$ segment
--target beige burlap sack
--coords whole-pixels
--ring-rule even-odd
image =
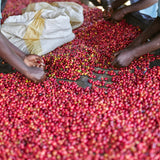
[[[1,31],[7,39],[21,50],[27,54],[31,53],[32,54],[43,55],[47,53],[64,44],[73,40],[75,36],[72,30],[82,25],[84,19],[83,16],[83,10],[82,6],[78,5],[77,3],[71,2],[54,2],[50,4],[45,2],[41,2],[39,3],[33,3],[29,5],[26,9],[24,14],[16,16],[11,16],[5,20],[4,24],[2,24]]]

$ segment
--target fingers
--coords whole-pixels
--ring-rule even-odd
[[[115,53],[114,53],[113,57],[113,61],[111,63],[114,67],[118,68],[122,67],[119,63],[118,57],[121,52],[120,51]]]
[[[46,78],[46,73],[44,73],[44,75],[42,77],[41,82],[43,82]]]
[[[43,64],[37,64],[36,67],[44,69],[45,65]]]
[[[41,78],[38,82],[43,82],[46,78],[46,74],[45,71]]]
[[[106,8],[104,12],[103,11],[103,16],[106,21],[109,20],[113,19],[112,18],[113,9],[111,8]]]
[[[29,54],[31,55],[27,55],[28,59],[31,61],[37,61],[38,62],[39,60],[40,63],[44,63],[43,58],[37,55]]]
[[[113,67],[114,65],[115,67],[116,62],[115,58],[111,63]]]
[[[45,73],[40,80],[33,80],[34,83],[38,84],[39,82],[43,82],[46,78],[46,73]]]
[[[45,65],[43,58],[37,55],[29,55],[27,56],[28,60],[28,64],[31,68],[32,65],[32,67],[36,67],[44,69]]]
[[[111,56],[111,60],[113,61],[120,53],[120,51],[116,52],[112,55]]]
[[[42,63],[32,62],[33,63],[29,63],[28,66],[31,67],[35,67],[40,68],[44,70],[45,66],[46,65]]]
[[[111,63],[114,67],[118,68],[122,67],[121,66],[118,61],[116,57]]]
[[[108,21],[113,19],[112,18],[108,16],[107,16],[102,17],[106,20],[104,21]]]
[[[119,52],[115,52],[114,55],[114,57],[116,57],[121,53]]]
[[[34,60],[35,61],[40,63],[44,63],[44,62],[43,58],[42,58],[38,56],[39,57],[36,56]]]
[[[40,79],[33,79],[35,80],[32,79],[33,82],[37,84],[40,82],[43,82],[46,78],[46,73],[44,72]]]
[[[107,21],[112,19],[111,16],[107,16],[104,12],[103,18]]]
[[[112,18],[111,21],[112,23],[116,24],[118,21]]]
[[[44,68],[45,64],[43,59],[41,58],[37,58],[37,59],[36,63],[39,64],[40,67]]]
[[[44,70],[45,66],[44,64],[35,63],[31,66],[35,67],[40,68]]]

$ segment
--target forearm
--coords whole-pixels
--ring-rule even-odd
[[[25,57],[25,54],[19,49],[10,42],[9,41],[0,31],[0,38],[4,39],[3,40],[7,45],[10,49],[10,50],[14,50],[12,51],[17,54],[23,61]]]
[[[135,12],[149,7],[159,1],[157,0],[142,0],[138,1],[138,2],[133,4],[129,6],[127,6],[123,9],[125,9],[125,14],[132,13],[130,12]]]
[[[22,59],[10,49],[0,34],[0,47],[1,45],[0,50],[0,57],[1,57],[12,66],[18,70],[18,71],[22,73],[26,73],[27,71],[27,67],[24,63]]]
[[[160,32],[158,35],[154,37],[151,41],[143,44],[135,48],[136,52],[135,57],[137,58],[143,55],[156,50],[159,49],[160,49]]]
[[[116,0],[112,3],[112,7],[114,10],[118,8],[126,2],[128,1],[126,0]]]
[[[141,43],[145,42],[146,40],[150,38],[156,34],[160,32],[160,17],[157,17],[149,27],[148,27],[138,36],[136,40],[141,39]]]

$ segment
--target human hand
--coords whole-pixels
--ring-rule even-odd
[[[121,67],[125,67],[129,65],[134,59],[135,57],[135,53],[136,53],[134,49],[126,49],[119,51],[114,54],[114,60],[112,61],[112,65],[115,67],[120,68]]]
[[[39,56],[38,55],[28,54],[30,55],[26,55],[24,59],[24,63],[29,67],[36,67],[44,69],[45,64],[44,63],[43,59]]]
[[[119,8],[121,9],[117,9],[117,10],[113,12],[112,17],[113,20],[116,21],[121,21],[124,17],[126,15],[125,12],[125,8]]]
[[[104,18],[106,21],[111,19],[112,17],[113,12],[113,8],[111,7],[107,7],[104,12]]]
[[[26,74],[25,75],[28,79],[32,80],[34,83],[38,83],[44,81],[46,78],[46,74],[42,68],[32,67],[28,67],[28,70]]]

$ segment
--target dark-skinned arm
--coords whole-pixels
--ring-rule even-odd
[[[24,60],[25,56],[24,52],[23,52],[11,43],[10,43],[6,37],[1,33],[1,37],[3,38],[3,42],[4,40],[7,45],[8,46],[9,46],[11,50],[12,47],[12,51],[13,49],[15,53],[20,57],[21,57],[22,60]]]
[[[154,22],[144,31],[137,37],[133,43],[127,48],[117,52],[114,55],[115,57],[112,63],[115,67],[124,67],[129,65],[134,59],[139,57],[143,55],[156,50],[160,48],[160,17],[156,18]],[[153,37],[149,42],[143,43],[144,42],[151,37]]]
[[[156,50],[160,48],[160,33],[158,34],[156,35],[158,36],[156,36],[150,41],[146,43],[140,45],[136,47],[131,48],[127,48],[116,53],[117,54],[114,59],[112,63],[112,65],[118,68],[122,67],[126,67],[126,66],[130,65],[130,64],[134,59],[139,57],[148,53]]]
[[[114,2],[113,0],[112,6],[113,10],[117,9],[118,8],[126,2],[129,0],[115,0]]]
[[[150,26],[145,29],[131,44],[129,47],[133,47],[141,44],[147,41],[147,39],[151,39],[154,35],[160,32],[160,17],[157,17]]]
[[[119,21],[123,19],[126,14],[138,11],[149,7],[159,1],[157,0],[141,0],[129,6],[126,6],[115,11],[112,15],[112,19],[113,19],[117,21]]]
[[[31,54],[27,55],[18,48],[15,46],[10,42],[9,41],[1,32],[1,37],[5,43],[10,49],[11,50],[21,58],[26,64],[27,65],[31,67],[39,67],[44,68],[45,65],[43,60],[40,56]]]
[[[160,49],[160,33],[156,35],[152,40],[148,42],[138,46],[138,47],[135,48],[136,52],[135,53],[135,58],[137,58],[143,55],[156,50],[159,49]]]
[[[125,7],[126,14],[129,13],[134,12],[147,8],[151,6],[157,2],[159,1],[157,0],[141,0],[129,6]]]
[[[0,51],[0,57],[1,57],[12,66],[14,66],[14,68],[15,68],[20,72],[24,74],[28,73],[27,72],[27,67],[24,63],[21,57],[20,57],[16,54],[15,54],[14,50],[13,50],[9,47],[8,46],[6,42],[6,39],[1,33],[0,31],[0,46],[1,44]],[[19,67],[20,66],[22,67]]]
[[[0,57],[2,58],[7,62],[13,67],[17,69],[17,71],[21,72],[23,74],[28,78],[35,82],[36,83],[37,83],[44,80],[46,77],[46,75],[43,69],[41,68],[29,66],[26,65],[21,57],[14,52],[14,47],[13,50],[11,46],[9,46],[7,45],[11,43],[6,43],[6,39],[5,38],[1,33],[0,31]]]

